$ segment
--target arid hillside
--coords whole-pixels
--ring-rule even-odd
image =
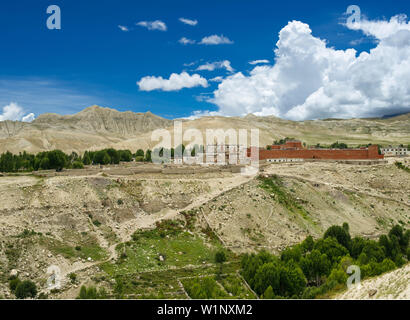
[[[92,106],[76,114],[72,115],[63,116],[55,114],[45,114],[41,115],[31,123],[26,123],[14,121],[8,121],[0,122],[0,152],[10,151],[16,153],[24,150],[25,151],[34,153],[54,149],[60,149],[67,152],[74,151],[79,152],[96,147],[110,146],[119,142],[136,137],[143,133],[149,132],[155,129],[167,127],[173,123],[169,120],[158,117],[149,112],[145,113],[123,112],[107,108],[103,108],[96,106]]]
[[[108,167],[94,171],[82,170],[70,170],[59,173],[53,171],[0,177],[0,231],[2,235],[0,245],[0,296],[11,297],[7,281],[10,274],[19,274],[21,278],[35,280],[41,292],[48,292],[50,298],[75,298],[82,284],[102,286],[110,293],[115,291],[115,280],[120,276],[148,279],[139,281],[129,293],[142,294],[152,287],[153,278],[169,297],[184,297],[177,285],[188,276],[200,275],[192,271],[213,272],[213,252],[220,246],[230,250],[232,274],[237,270],[235,255],[245,252],[254,252],[264,248],[277,253],[287,246],[300,242],[309,234],[319,238],[329,226],[349,222],[351,234],[373,238],[386,233],[393,225],[398,224],[408,227],[410,219],[410,175],[393,164],[355,165],[316,162],[295,164],[273,164],[266,166],[258,177],[247,177],[220,169],[194,174],[188,166],[185,173],[137,172],[131,167]],[[61,270],[62,289],[53,293],[47,289],[48,267],[55,265]],[[181,221],[180,233],[173,233],[174,225],[168,221]],[[170,231],[157,223],[168,223]],[[77,278],[70,282],[69,275],[75,273]],[[140,238],[135,236],[135,231],[145,235]]]
[[[151,140],[152,131],[159,128],[168,129],[173,136],[173,122],[149,113],[120,112],[112,109],[93,106],[73,115],[63,116],[55,114],[43,114],[31,123],[7,121],[0,122],[0,153],[8,150],[15,153],[25,150],[32,153],[54,149],[60,149],[66,152],[82,152],[86,150],[113,147],[120,149],[129,149],[134,152],[139,148],[145,149],[154,147],[158,142]],[[250,129],[259,129],[259,141],[261,146],[271,144],[274,140],[286,137],[293,137],[313,145],[320,144],[330,144],[336,141],[341,141],[353,145],[375,143],[386,145],[391,144],[410,144],[410,118],[406,115],[385,119],[357,119],[343,120],[335,119],[307,121],[298,122],[280,119],[272,116],[262,117],[249,115],[245,117],[204,117],[193,120],[183,120],[183,130],[191,129],[197,129],[201,131],[205,140],[205,133],[207,129],[247,129],[250,143]]]

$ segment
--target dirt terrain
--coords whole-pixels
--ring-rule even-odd
[[[7,279],[11,273],[18,273],[23,277],[36,281],[42,290],[46,290],[47,270],[52,264],[59,267],[64,288],[53,296],[57,298],[76,298],[80,285],[94,283],[97,276],[106,278],[113,268],[110,263],[117,265],[121,262],[117,245],[128,242],[135,231],[155,228],[156,222],[171,219],[186,219],[186,212],[192,213],[205,229],[209,227],[226,247],[237,253],[255,251],[264,248],[276,252],[289,245],[303,240],[307,235],[320,236],[328,226],[348,222],[352,233],[372,237],[387,232],[391,226],[398,223],[408,227],[410,219],[410,175],[391,163],[374,165],[354,165],[326,162],[291,164],[272,164],[264,167],[260,177],[247,177],[240,174],[219,170],[194,174],[135,173],[119,174],[123,171],[105,168],[86,174],[86,170],[70,170],[60,173],[33,175],[12,175],[0,177],[0,269],[0,296],[10,297]],[[202,233],[195,234],[188,230],[187,251],[194,247],[201,252],[207,252],[208,244],[197,244],[203,237]],[[147,272],[152,270],[151,262],[145,261],[147,267],[143,266],[137,272]],[[67,276],[71,273],[76,273],[79,280],[75,283],[70,283]],[[184,250],[167,248],[169,256]],[[144,250],[154,250],[157,242],[152,242]],[[175,258],[174,268],[179,268],[181,258]],[[194,255],[188,264],[198,268],[192,260],[197,260]],[[135,265],[125,264],[126,268],[135,269]],[[134,261],[140,266],[142,257]],[[180,246],[180,240],[176,239],[175,246]],[[275,184],[265,184],[269,180]],[[203,256],[209,253],[199,253]]]
[[[335,299],[347,299],[351,300],[366,299],[375,299],[388,300],[392,299],[401,300],[410,300],[410,266],[408,263],[407,265],[399,269],[377,277],[365,280],[360,283],[361,286],[354,286],[343,293],[336,296]]]
[[[260,187],[261,181],[253,180],[248,183],[225,193],[202,207],[210,224],[224,240],[227,246],[239,250],[245,250],[261,247],[276,251],[288,245],[302,241],[309,234],[319,236],[331,225],[348,222],[353,235],[359,234],[374,237],[387,231],[389,227],[400,222],[408,224],[410,216],[410,176],[392,165],[379,165],[365,166],[315,162],[317,163],[283,164],[272,164],[264,170],[263,175],[269,176],[275,175],[282,184],[281,189],[295,204],[294,208],[282,204],[270,193]],[[297,210],[297,205],[301,206],[304,210]]]
[[[45,276],[47,267],[51,265],[58,265],[62,272],[63,276],[95,265],[94,260],[103,261],[116,257],[114,248],[117,244],[128,240],[135,230],[155,227],[155,222],[164,219],[173,219],[182,209],[188,210],[201,204],[223,192],[246,182],[249,179],[238,174],[225,173],[197,175],[193,177],[181,175],[162,175],[112,176],[102,173],[91,176],[58,176],[45,178],[28,175],[0,177],[0,219],[1,245],[0,260],[4,280],[7,276],[7,270],[17,269],[20,273],[34,279]],[[24,230],[31,230],[46,236],[40,244],[34,237],[24,236]],[[70,252],[71,248],[83,244],[90,256]]]

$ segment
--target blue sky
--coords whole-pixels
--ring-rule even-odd
[[[260,0],[178,1],[113,1],[109,0],[89,1],[3,0],[0,4],[0,37],[2,45],[0,52],[0,108],[14,102],[23,108],[26,113],[32,112],[36,115],[47,112],[66,114],[75,113],[92,104],[138,112],[150,111],[161,116],[170,118],[191,116],[193,112],[217,111],[224,107],[223,103],[213,103],[199,97],[211,98],[219,83],[208,80],[218,76],[227,77],[241,71],[246,77],[255,66],[248,63],[253,60],[268,59],[271,67],[274,62],[274,49],[280,32],[292,19],[308,24],[314,37],[326,40],[327,46],[342,50],[353,48],[359,52],[368,51],[377,45],[372,38],[364,37],[362,31],[352,30],[343,25],[346,8],[352,4],[359,5],[363,16],[370,20],[388,19],[397,14],[409,12],[410,1],[264,1]],[[200,86],[173,91],[152,90],[143,92],[136,83],[144,77],[151,76],[167,78],[173,73],[179,74],[184,71],[191,75],[196,73],[207,80],[208,87]],[[47,30],[46,25],[47,15],[46,8],[53,4],[61,6],[62,30]],[[225,69],[217,69],[213,71],[195,70],[202,64],[229,60],[234,72],[230,72]],[[231,40],[232,44],[208,45],[198,44],[203,38],[212,35],[222,35]],[[167,31],[150,30],[135,23],[160,20],[166,24]],[[196,44],[183,45],[177,41],[183,37],[194,40]],[[198,20],[195,26],[182,23],[179,18]],[[124,33],[118,25],[127,27],[129,31]],[[191,67],[186,65],[195,62]]]

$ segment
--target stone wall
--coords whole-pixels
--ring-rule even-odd
[[[383,159],[384,156],[378,154],[378,149],[377,145],[372,145],[367,148],[355,149],[291,149],[273,150],[259,149],[259,160],[282,158],[300,159],[315,159],[338,160],[354,160],[377,159]]]

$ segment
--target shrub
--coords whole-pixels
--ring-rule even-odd
[[[77,279],[77,275],[74,273],[70,273],[69,276],[69,280],[70,278],[71,283],[75,283]]]
[[[396,264],[390,259],[386,258],[386,260],[385,258],[381,264],[381,269],[382,273],[390,271],[395,269],[396,268]]]
[[[217,264],[221,264],[225,262],[226,260],[226,255],[224,251],[220,250],[221,251],[217,251],[215,255],[215,261]]]
[[[275,297],[274,294],[273,290],[271,286],[269,286],[266,290],[263,295],[263,299],[273,299]]]
[[[73,161],[72,168],[75,169],[83,169],[84,167],[83,163],[79,161],[75,161],[74,163]]]
[[[31,298],[35,298],[35,297],[37,294],[37,289],[35,283],[29,280],[25,280],[23,281],[17,285],[15,292],[16,297],[19,299],[23,299],[31,297]]]
[[[80,290],[79,297],[78,295],[77,299],[96,299],[100,298],[100,296],[96,288],[92,286],[88,288],[83,285]]]
[[[15,293],[15,291],[17,287],[21,282],[21,280],[17,277],[13,276],[15,277],[11,277],[9,281],[9,287],[11,292],[14,293]]]
[[[136,153],[136,157],[142,157],[143,160],[144,157],[144,151],[142,149],[138,149]]]
[[[95,226],[99,227],[101,224],[102,223],[98,220],[93,220],[92,222]]]
[[[333,281],[338,284],[346,284],[347,278],[348,278],[347,273],[343,269],[339,267],[340,268],[334,268],[331,272],[326,282],[329,283],[330,283]]]

